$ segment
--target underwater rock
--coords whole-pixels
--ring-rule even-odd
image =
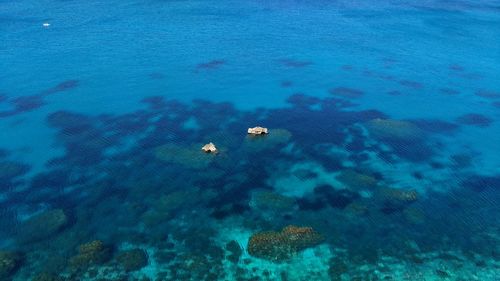
[[[188,168],[197,169],[201,169],[205,168],[210,165],[213,159],[213,155],[207,154],[200,154],[198,149],[180,146],[173,144],[166,144],[155,148],[154,153],[156,158],[164,162],[182,165]]]
[[[216,153],[217,151],[217,149],[215,145],[211,142],[207,144],[202,147],[202,150],[207,153]]]
[[[387,138],[392,139],[406,139],[419,138],[422,136],[422,132],[419,127],[412,123],[407,121],[377,118],[367,122],[366,126],[370,133],[375,137],[383,139]]]
[[[248,134],[258,135],[267,134],[268,134],[268,129],[263,127],[257,126],[258,127],[248,128]]]
[[[127,272],[136,271],[144,267],[148,264],[148,256],[146,252],[142,249],[136,248],[138,249],[133,249],[124,251],[118,254],[117,259],[117,260],[120,264]]]
[[[253,256],[277,262],[287,260],[300,251],[318,244],[323,241],[324,237],[310,227],[300,227],[291,225],[284,228],[279,232],[272,231],[266,232],[260,232],[252,235],[249,239],[247,247],[248,253]]]
[[[22,258],[20,254],[13,252],[0,250],[0,280],[9,280],[11,279],[7,279],[14,274],[20,265],[22,260]]]
[[[342,171],[336,178],[342,183],[346,185],[350,190],[355,190],[371,189],[377,185],[377,179],[369,175],[363,174],[350,169]]]
[[[111,251],[102,241],[98,240],[94,240],[94,241],[80,245],[78,250],[78,254],[70,258],[69,262],[70,266],[74,269],[86,269],[91,266],[96,265],[102,264],[106,262],[110,259],[111,255]]]
[[[20,226],[19,233],[17,238],[20,243],[26,243],[35,242],[46,239],[51,237],[60,231],[68,223],[68,219],[66,215],[62,209],[53,209],[34,216],[24,222]]]
[[[226,244],[225,249],[230,253],[227,257],[227,259],[233,263],[238,263],[239,260],[243,252],[242,248],[241,247],[237,241],[233,240]]]

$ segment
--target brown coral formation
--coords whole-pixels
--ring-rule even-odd
[[[109,248],[105,246],[103,242],[99,240],[94,240],[94,241],[80,245],[78,250],[78,254],[74,256],[69,260],[69,264],[75,269],[85,269],[91,266],[104,263],[109,260],[110,256],[111,256],[111,252]]]
[[[9,280],[8,278],[15,273],[16,270],[19,266],[21,262],[21,257],[18,253],[7,251],[1,251],[0,249],[0,280]]]
[[[382,139],[386,138],[399,139],[406,139],[417,138],[421,137],[422,133],[420,129],[416,125],[412,123],[407,121],[387,119],[382,119],[378,118],[372,120],[367,123],[367,127],[371,134],[376,137]]]
[[[273,261],[281,261],[289,259],[300,251],[318,244],[323,241],[323,236],[310,227],[301,227],[290,225],[277,232],[273,231],[256,233],[249,238],[247,249],[249,254],[253,256]]]
[[[67,224],[68,220],[66,215],[63,210],[59,209],[54,209],[42,213],[38,215],[32,217],[23,223],[20,227],[19,234],[17,238],[19,242],[24,243],[35,242],[41,240],[46,239],[52,236],[63,228]]]

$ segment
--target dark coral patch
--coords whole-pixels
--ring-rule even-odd
[[[392,91],[387,92],[387,94],[394,96],[399,96],[403,94],[401,91],[394,90]]]
[[[319,104],[320,101],[321,100],[315,97],[305,95],[301,93],[296,93],[287,98],[287,102],[297,107],[309,107],[314,105]]]
[[[69,90],[75,88],[79,85],[80,82],[78,80],[70,79],[72,80],[67,80],[60,83],[53,87],[42,92],[41,91],[41,95],[48,95],[60,92]]]
[[[319,210],[328,206],[330,206],[334,208],[343,209],[355,200],[359,198],[358,194],[348,190],[335,190],[332,186],[328,185],[321,185],[314,188],[313,194],[308,195],[298,200],[298,205],[301,210]]]
[[[292,83],[294,82],[286,80],[284,81],[283,81],[280,83],[281,87],[286,88],[290,87],[294,84]]]
[[[343,65],[342,64],[341,69],[346,71],[350,71],[354,69],[354,67],[350,65]]]
[[[157,110],[159,110],[164,108],[167,106],[167,102],[165,101],[164,97],[160,96],[152,96],[144,98],[140,101],[148,105],[150,109]]]
[[[472,176],[463,182],[462,185],[464,188],[473,190],[477,192],[481,192],[489,189],[493,190],[500,191],[500,176]]]
[[[39,108],[44,105],[46,104],[46,103],[41,95],[33,95],[29,96],[25,96],[21,97],[11,100],[11,102],[14,106],[15,107],[15,111],[19,113],[24,112],[32,111]]]
[[[400,79],[399,84],[408,88],[412,88],[413,89],[418,90],[423,88],[423,84],[419,82],[408,80],[401,80]]]
[[[500,108],[500,102],[496,102],[492,103],[493,106],[497,108]]]
[[[226,64],[226,62],[225,60],[217,59],[218,60],[213,60],[205,63],[201,63],[196,66],[196,70],[211,70],[220,68],[222,65]]]
[[[291,59],[282,59],[278,60],[279,63],[287,67],[298,68],[300,68],[308,66],[312,64],[312,62],[308,61],[302,61]]]
[[[460,124],[473,126],[482,127],[488,127],[493,121],[492,119],[481,114],[473,113],[469,113],[471,114],[466,114],[459,117],[455,120]]]
[[[483,98],[492,99],[496,99],[500,98],[500,92],[488,91],[482,90],[475,92],[475,95]]]
[[[346,98],[359,98],[363,96],[364,94],[364,92],[356,89],[345,87],[336,87],[338,88],[331,89],[330,92],[331,94]]]
[[[449,69],[453,71],[461,72],[464,71],[464,67],[460,65],[456,64],[453,64],[449,66]]]
[[[457,90],[449,88],[443,88],[438,91],[442,94],[449,95],[458,95],[460,92]]]
[[[421,129],[428,132],[434,133],[449,134],[455,132],[459,127],[457,124],[449,122],[436,119],[418,119],[414,120],[411,120],[411,122]]]
[[[149,77],[150,78],[154,80],[160,80],[165,78],[165,75],[163,73],[157,72],[153,72],[148,75]]]

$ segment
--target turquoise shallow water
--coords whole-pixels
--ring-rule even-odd
[[[0,280],[458,280],[500,280],[500,151],[500,1],[39,1],[0,1],[0,8]],[[247,128],[259,125],[270,128],[268,136],[248,137]],[[218,147],[218,154],[205,154],[199,148],[211,141]]]

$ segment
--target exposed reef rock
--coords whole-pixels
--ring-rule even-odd
[[[14,252],[6,251],[1,251],[0,249],[0,280],[9,280],[10,276],[14,274],[20,265],[22,258],[20,254]]]
[[[58,232],[68,223],[68,219],[66,215],[63,210],[59,209],[53,209],[34,216],[29,219],[21,224],[17,238],[20,243],[28,243],[35,242],[46,239],[51,237]]]
[[[254,234],[249,238],[247,249],[249,254],[253,256],[277,262],[287,260],[300,251],[318,244],[323,241],[323,236],[310,227],[300,227],[291,225],[284,228],[279,232],[270,231],[268,232],[262,232]]]
[[[269,134],[268,133],[268,129],[263,127],[258,126],[253,128],[248,128],[248,134],[257,135]]]
[[[207,153],[216,153],[217,151],[217,149],[215,145],[211,142],[207,144],[202,147],[202,150]]]
[[[144,250],[136,248],[138,249],[133,249],[124,251],[118,254],[117,259],[119,263],[124,269],[126,272],[136,271],[144,267],[148,264],[148,256],[147,254]]]

